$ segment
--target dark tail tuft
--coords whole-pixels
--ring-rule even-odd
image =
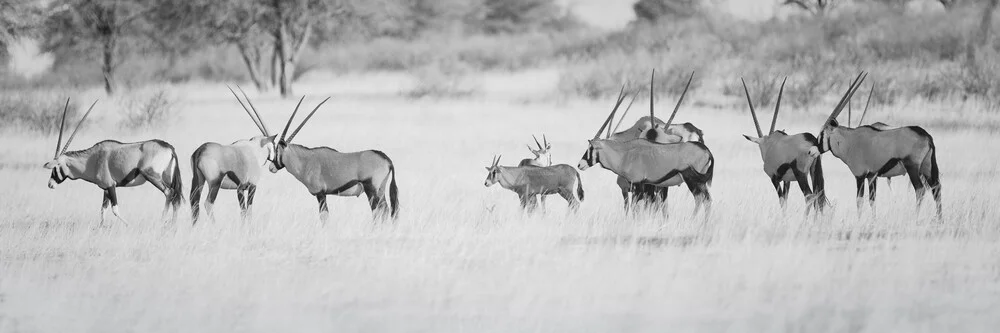
[[[389,190],[389,194],[391,206],[391,215],[394,219],[397,217],[399,209],[398,192],[397,184],[396,183],[394,166],[390,163],[390,171],[392,174]]]
[[[813,165],[813,169],[811,173],[812,177],[813,188],[813,192],[816,196],[816,204],[820,207],[826,207],[828,203],[825,193],[825,184],[822,165],[822,154],[816,158],[816,159]]]
[[[582,180],[580,174],[574,170],[576,174],[577,178],[577,195],[580,201],[584,201],[584,191],[582,185]]]
[[[179,166],[179,160],[175,152],[174,152],[172,157],[174,166],[172,184],[171,183],[172,191],[172,196],[170,199],[171,204],[175,209],[181,205],[184,201],[183,192],[183,185],[181,173]]]
[[[711,155],[710,156],[709,162],[710,164],[706,173],[705,174],[705,182],[708,186],[712,186],[712,181],[714,177],[714,165],[715,167],[714,155],[709,154]]]

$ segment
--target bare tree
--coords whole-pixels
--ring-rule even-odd
[[[836,6],[836,0],[786,0],[781,4],[783,5],[796,7],[818,17],[824,16]]]
[[[978,32],[969,41],[967,45],[966,56],[966,63],[970,68],[974,68],[977,66],[976,59],[976,55],[978,48],[986,45],[989,39],[990,28],[992,27],[992,23],[993,15],[997,7],[1000,0],[987,0],[985,4],[984,3],[983,15],[981,19]]]
[[[70,47],[88,51],[96,50],[100,55],[100,62],[105,84],[105,89],[108,94],[113,94],[116,88],[116,67],[122,63],[124,45],[122,39],[137,35],[140,30],[149,28],[143,17],[156,8],[156,2],[137,0],[64,0],[50,2],[51,15],[46,20],[47,50]]]

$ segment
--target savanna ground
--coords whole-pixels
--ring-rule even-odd
[[[936,118],[941,106],[905,105],[899,110],[874,110],[869,119],[883,120],[910,115],[935,136],[944,188],[944,222],[935,222],[929,201],[917,212],[909,183],[897,177],[889,188],[881,180],[877,214],[855,210],[853,179],[839,159],[824,154],[828,194],[835,208],[819,219],[805,219],[802,196],[794,189],[784,213],[761,167],[758,148],[741,137],[754,131],[743,107],[686,106],[677,119],[701,125],[717,161],[713,214],[707,222],[691,216],[694,201],[684,189],[671,190],[669,214],[624,214],[612,173],[598,168],[582,173],[587,198],[578,213],[567,213],[564,201],[550,196],[548,213],[523,216],[511,191],[483,187],[486,166],[493,154],[503,154],[507,166],[526,156],[531,134],[545,133],[554,146],[554,162],[575,165],[612,102],[545,98],[546,84],[556,80],[544,73],[482,79],[484,95],[467,99],[413,100],[399,97],[400,79],[374,75],[311,79],[298,85],[310,106],[326,95],[334,96],[295,140],[309,146],[326,145],[345,151],[380,149],[396,162],[403,214],[396,222],[373,223],[364,199],[332,198],[330,223],[319,224],[315,199],[286,172],[266,176],[259,188],[253,220],[241,223],[234,192],[222,192],[217,206],[218,221],[191,226],[186,207],[177,225],[159,222],[163,196],[150,186],[119,190],[122,211],[132,224],[98,227],[101,192],[92,184],[71,180],[50,191],[45,185],[49,172],[40,166],[50,158],[55,137],[7,131],[2,137],[0,184],[6,191],[0,210],[0,330],[21,332],[228,331],[597,331],[888,332],[991,331],[1000,325],[1000,214],[996,207],[999,139],[991,126],[963,126]],[[190,153],[204,141],[231,142],[257,133],[223,85],[194,83],[167,88],[179,99],[180,118],[170,127],[130,134],[110,124],[111,106],[98,105],[92,120],[71,147],[78,150],[106,137],[126,141],[161,138],[178,148],[186,190],[190,185]],[[250,92],[272,131],[282,125],[296,100]],[[778,127],[792,132],[817,131],[827,109],[783,116]],[[628,121],[647,111],[640,98]],[[657,102],[661,113],[671,109],[673,97]],[[966,124],[991,124],[986,117]],[[79,96],[88,101],[96,92]]]

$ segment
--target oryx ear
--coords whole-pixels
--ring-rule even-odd
[[[51,169],[55,168],[58,164],[57,165],[57,161],[53,160],[54,161],[50,161],[44,164],[43,167],[47,169]]]
[[[485,167],[486,170],[489,171],[491,170],[491,167]]]
[[[755,137],[752,137],[747,135],[743,135],[743,137],[747,139],[749,141],[755,143],[759,143],[760,141],[760,139]]]
[[[835,119],[831,119],[827,124],[828,126],[833,127],[839,127],[839,122]]]

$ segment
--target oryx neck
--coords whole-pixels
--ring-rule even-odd
[[[503,188],[513,190],[517,185],[516,179],[520,178],[522,173],[522,168],[516,167],[512,167],[498,166],[501,172],[498,173],[498,182]]]
[[[622,157],[624,152],[632,148],[627,142],[621,142],[610,140],[599,140],[599,144],[604,145],[597,150],[597,157],[598,161],[603,168],[613,171],[619,170],[622,164]],[[638,140],[645,140],[643,139],[635,139]]]
[[[88,174],[87,172],[88,162],[96,150],[93,147],[85,150],[70,151],[63,154],[63,158],[65,169],[65,176],[70,179],[78,179],[83,178]]]

